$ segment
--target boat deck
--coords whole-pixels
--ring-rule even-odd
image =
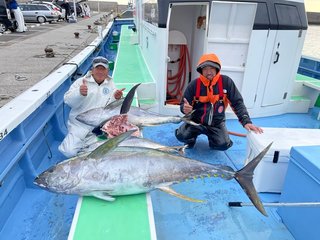
[[[194,203],[182,200],[157,190],[152,192],[151,196],[156,234],[157,239],[177,239],[241,239],[285,239],[289,240],[294,239],[283,223],[277,212],[277,208],[266,207],[268,217],[264,217],[254,207],[232,208],[227,206],[228,202],[249,202],[248,198],[235,180],[228,181],[218,178],[209,178],[205,179],[197,179],[172,186],[175,191],[193,198],[205,200],[205,203]],[[146,201],[145,194],[140,195],[120,197],[113,203],[107,203],[101,200],[88,197],[83,198],[87,205],[81,208],[82,214],[79,219],[77,228],[79,232],[75,234],[74,239],[86,239],[91,235],[90,239],[104,239],[108,236],[117,239],[126,239],[129,235],[134,239],[151,239],[149,229],[153,225],[148,223],[149,218],[146,214]],[[207,163],[228,165],[236,169],[242,168],[245,162],[247,143],[247,139],[243,137],[231,136],[234,143],[232,148],[223,152],[210,150],[205,136],[200,136],[194,148],[186,150],[186,156]],[[271,117],[254,119],[254,123],[263,127],[296,128],[320,128],[320,123],[316,118],[318,108],[308,114],[287,114]],[[181,145],[174,136],[174,130],[179,126],[175,124],[167,124],[161,126],[144,128],[143,133],[144,137],[168,146],[174,146]],[[241,133],[246,133],[240,125],[237,120],[227,120],[227,126],[230,131]],[[279,202],[280,194],[259,193],[263,202]],[[126,231],[120,230],[125,227]]]
[[[198,179],[191,182],[181,183],[173,188],[178,192],[194,198],[206,200],[206,203],[197,204],[188,202],[169,196],[164,193],[157,191],[152,192],[151,196],[154,210],[156,229],[158,239],[171,239],[171,236],[178,236],[178,239],[294,239],[283,224],[280,217],[278,216],[276,208],[267,208],[268,218],[264,217],[255,208],[230,208],[227,206],[228,202],[237,201],[249,202],[249,201],[242,189],[235,180],[227,181],[220,179],[210,178],[212,179]],[[231,149],[224,152],[210,150],[205,136],[198,138],[195,147],[191,150],[187,150],[186,155],[188,157],[215,164],[222,164],[231,166],[236,169],[242,168],[246,157],[247,139],[241,137],[231,136],[234,143]],[[262,127],[297,128],[320,128],[320,122],[316,120],[317,113],[310,112],[309,114],[287,114],[271,117],[254,119],[254,123]],[[179,126],[172,124],[166,126],[152,127],[144,129],[144,137],[158,141],[165,145],[177,146],[179,143],[174,136],[174,130]],[[227,126],[229,131],[241,133],[246,133],[237,120],[227,120]],[[259,194],[263,202],[277,202],[281,194],[265,194]]]
[[[228,202],[238,201],[243,202],[249,202],[248,198],[235,180],[227,181],[217,178],[208,178],[206,179],[197,179],[179,184],[172,187],[179,193],[198,199],[205,200],[205,203],[191,203],[171,196],[160,191],[150,192],[151,200],[144,194],[133,196],[118,197],[115,202],[109,203],[89,197],[82,198],[78,204],[72,229],[69,237],[75,239],[104,239],[108,238],[117,239],[127,239],[128,235],[132,239],[174,239],[200,239],[294,239],[283,223],[277,212],[277,208],[267,208],[268,217],[263,217],[254,207],[240,208],[231,208],[227,206]],[[118,88],[126,87],[128,91],[135,84],[141,82],[149,82],[151,78],[136,45],[130,44],[132,32],[128,27],[122,26],[120,41],[118,48],[118,55],[113,76]],[[232,148],[223,152],[210,150],[205,136],[200,136],[194,148],[186,150],[186,156],[207,163],[228,165],[236,169],[243,168],[246,156],[247,141],[245,137],[230,136],[234,143]],[[314,109],[307,114],[286,114],[278,116],[254,119],[254,123],[262,127],[297,128],[320,128],[320,123],[316,118],[318,109]],[[174,137],[174,130],[180,125],[174,124],[166,124],[155,127],[147,127],[142,130],[144,137],[168,146],[174,146],[183,145]],[[229,131],[240,133],[246,133],[237,120],[228,120],[227,124]],[[280,194],[265,194],[260,194],[263,202],[275,202],[279,200]]]

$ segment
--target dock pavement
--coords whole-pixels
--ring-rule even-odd
[[[1,107],[44,78],[80,52],[98,36],[97,29],[97,23],[105,26],[108,22],[105,13],[95,13],[91,18],[85,19],[80,19],[75,23],[63,24],[55,28],[51,28],[38,34],[32,34],[35,36],[24,38],[11,44],[0,45],[0,107]],[[52,48],[55,57],[47,57],[45,49]],[[29,28],[26,33],[13,33],[16,34],[28,34],[33,30]],[[79,32],[79,38],[75,38],[75,32]],[[5,37],[7,36],[0,36],[0,40]]]

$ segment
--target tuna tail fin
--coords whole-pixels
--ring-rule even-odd
[[[243,189],[253,204],[263,215],[267,216],[267,214],[261,201],[259,197],[253,184],[253,173],[256,167],[270,148],[272,144],[271,142],[270,144],[251,161],[244,167],[240,170],[235,173],[235,178]]]

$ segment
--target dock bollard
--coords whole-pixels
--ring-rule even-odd
[[[54,53],[52,48],[48,47],[47,46],[44,50],[46,55],[46,57],[50,58],[54,57]]]
[[[79,38],[80,33],[78,32],[74,32],[75,38]]]

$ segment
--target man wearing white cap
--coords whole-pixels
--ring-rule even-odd
[[[93,59],[92,66],[92,71],[89,71],[85,76],[78,79],[72,84],[69,90],[65,93],[64,98],[65,103],[71,108],[68,123],[68,133],[59,147],[60,152],[69,158],[74,156],[86,147],[95,141],[96,141],[96,136],[91,133],[93,127],[82,123],[75,119],[76,116],[81,113],[93,108],[103,107],[113,101],[122,97],[124,88],[120,90],[116,89],[113,81],[109,74],[108,60],[103,57],[97,57]]]

